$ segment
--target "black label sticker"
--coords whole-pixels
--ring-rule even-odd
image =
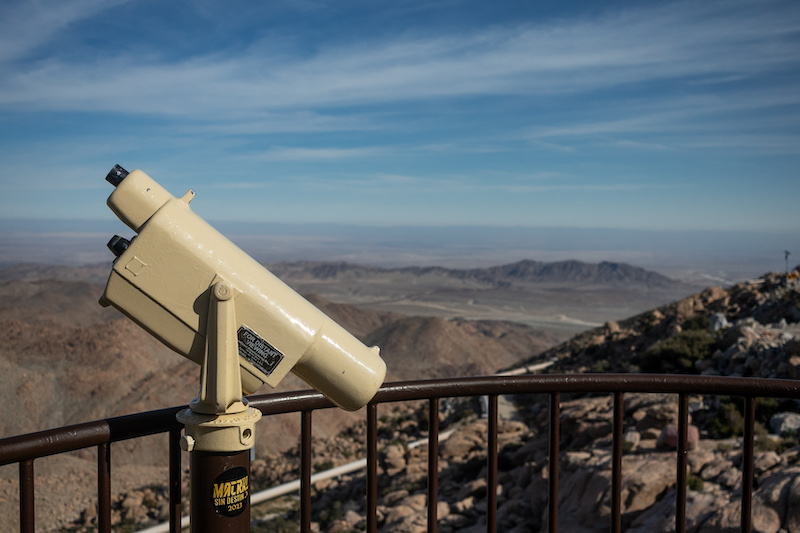
[[[239,352],[240,356],[252,364],[267,376],[271,374],[282,360],[284,355],[256,333],[248,327],[243,325],[239,329],[237,335]]]
[[[242,467],[236,467],[225,471],[217,477],[212,485],[211,492],[212,505],[217,513],[227,517],[234,517],[242,513],[245,509],[249,502],[249,476],[246,468]]]

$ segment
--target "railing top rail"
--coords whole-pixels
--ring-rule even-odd
[[[800,380],[664,374],[546,374],[541,375],[495,376],[415,381],[389,383],[380,389],[372,402],[377,403],[403,401],[433,397],[450,397],[479,395],[549,393],[557,392],[568,393],[614,392],[673,393],[685,393],[766,397],[800,398]]]
[[[717,394],[760,397],[800,398],[800,381],[780,379],[746,378],[711,376],[643,374],[551,374],[545,375],[495,376],[397,382],[384,384],[371,403],[384,403],[422,399],[504,394],[622,392]],[[24,435],[0,439],[0,465],[66,452],[101,444],[161,433],[180,427],[174,416],[182,406],[73,425]],[[311,390],[253,396],[249,398],[251,405],[267,415],[331,408],[333,404],[319,393]]]
[[[0,439],[0,465],[10,464],[30,459],[67,452],[107,443],[162,433],[181,426],[174,417],[184,407],[173,407],[159,410],[128,415],[56,428],[23,435]]]

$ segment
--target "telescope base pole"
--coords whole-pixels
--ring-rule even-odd
[[[250,450],[231,453],[212,452],[194,450],[190,454],[191,500],[191,533],[248,533],[250,529]]]

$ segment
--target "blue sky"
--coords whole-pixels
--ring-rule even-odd
[[[793,232],[800,230],[800,3],[793,1],[627,2],[307,1],[245,2],[189,1],[7,0],[0,5],[0,219],[108,219],[106,172],[115,164],[144,170],[178,197],[191,187],[198,194],[192,208],[213,221],[344,224],[370,226],[496,226]]]

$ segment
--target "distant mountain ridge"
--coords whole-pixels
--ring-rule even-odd
[[[328,281],[340,279],[352,279],[371,277],[382,274],[404,274],[419,277],[431,275],[458,280],[467,280],[499,287],[509,287],[516,283],[573,283],[608,285],[623,284],[639,284],[651,287],[666,287],[680,283],[658,273],[624,263],[613,262],[587,263],[575,260],[552,262],[543,262],[531,260],[522,260],[514,263],[486,268],[462,269],[450,269],[442,267],[415,267],[385,268],[342,262],[312,262],[308,261],[275,263],[267,266],[279,277],[314,279]]]
[[[515,284],[536,283],[592,284],[605,285],[636,284],[654,288],[670,287],[681,283],[664,275],[625,263],[604,261],[599,263],[588,263],[576,260],[544,262],[525,259],[514,263],[484,268],[459,269],[434,266],[424,267],[420,266],[388,268],[344,262],[327,262],[305,261],[272,263],[265,266],[280,278],[328,281],[347,280],[397,274],[415,277],[435,277],[461,281],[469,281],[501,288]],[[99,284],[106,280],[110,262],[80,267],[70,267],[26,264],[0,268],[0,280],[21,279],[57,279],[69,281],[86,280]]]

